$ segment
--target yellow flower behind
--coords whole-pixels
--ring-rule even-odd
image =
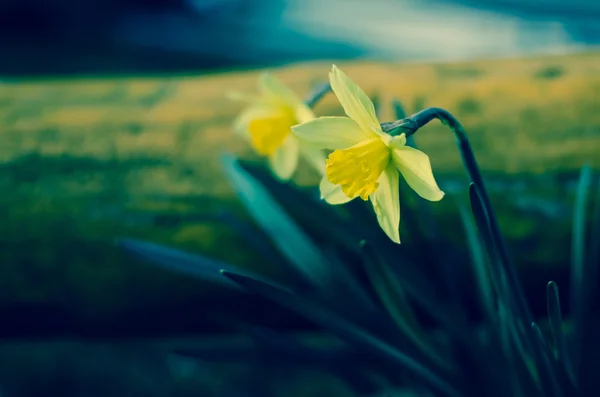
[[[291,128],[296,136],[321,148],[334,150],[329,154],[325,164],[325,174],[320,187],[322,196],[329,204],[343,204],[357,197],[371,201],[379,223],[382,228],[392,241],[400,244],[399,229],[400,216],[399,193],[399,173],[401,173],[410,187],[423,198],[432,201],[440,201],[444,195],[435,181],[428,156],[422,152],[406,145],[406,135],[392,136],[382,131],[372,102],[368,97],[353,81],[334,65],[329,75],[331,86],[348,117],[322,117],[304,122]]]
[[[311,110],[297,95],[276,78],[268,73],[260,75],[258,86],[258,94],[253,96],[234,93],[229,97],[247,102],[247,106],[240,114],[234,124],[235,130],[246,138],[255,151],[260,155],[268,158],[272,171],[282,180],[287,180],[291,178],[297,167],[299,156],[303,156],[306,160],[322,174],[324,174],[324,163],[325,157],[322,150],[313,148],[309,143],[303,142],[291,132],[291,126],[312,120],[316,117]]]

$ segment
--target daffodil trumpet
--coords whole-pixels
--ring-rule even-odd
[[[334,65],[329,75],[331,87],[348,117],[321,117],[293,126],[292,130],[298,138],[323,149],[332,150],[325,163],[325,175],[320,185],[321,197],[331,204],[343,204],[358,197],[372,203],[379,225],[392,241],[400,243],[399,228],[400,216],[399,193],[399,174],[402,174],[409,186],[423,198],[432,201],[439,201],[444,195],[435,182],[428,156],[424,153],[406,145],[406,134],[393,136],[382,130],[372,100],[353,81]]]

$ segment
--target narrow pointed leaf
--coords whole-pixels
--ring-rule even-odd
[[[393,249],[386,249],[387,244],[387,240],[384,240],[386,244],[377,245],[378,241],[374,241],[371,243],[377,250],[385,262],[389,264],[388,268],[392,273],[389,277],[394,277],[409,297],[413,299],[416,303],[420,305],[440,323],[447,333],[461,343],[470,345],[472,341],[472,332],[471,327],[464,322],[464,317],[460,316],[456,317],[446,301],[440,300],[436,293],[435,287],[431,285],[423,274],[415,270],[415,264],[401,255],[404,248],[394,245]],[[392,263],[398,266],[391,266]]]
[[[117,245],[126,251],[139,257],[143,258],[149,262],[167,270],[176,272],[207,281],[214,282],[229,288],[239,289],[238,285],[230,280],[222,276],[220,270],[241,271],[232,266],[216,260],[197,255],[160,245],[135,239],[124,238],[117,240]]]
[[[518,395],[515,391],[521,387],[531,394],[523,394],[527,397],[539,396],[539,390],[536,385],[537,373],[533,365],[528,365],[529,360],[522,350],[522,345],[518,339],[513,337],[514,333],[514,325],[512,322],[513,317],[508,311],[504,302],[499,301],[497,307],[497,312],[498,320],[496,328],[492,329],[492,335],[494,339],[490,344],[490,348],[496,348],[496,352],[489,355],[494,357],[498,360],[497,365],[489,370],[493,373],[489,375],[492,378],[496,378],[495,387],[505,395],[509,395],[513,394]]]
[[[524,324],[529,324],[534,320],[528,305],[521,285],[510,257],[503,237],[499,228],[497,220],[483,184],[477,163],[467,138],[458,140],[458,146],[464,164],[472,181],[472,186],[476,196],[487,217],[488,228],[491,233],[496,255],[499,260],[499,264],[502,268],[503,272],[506,277],[508,290],[515,304],[514,306],[516,310],[515,315],[522,318]],[[531,333],[527,329],[528,339],[535,349],[540,349]]]
[[[476,183],[471,183],[469,187],[469,192],[471,207],[476,226],[480,236],[492,266],[490,267],[492,280],[501,296],[506,296],[505,286],[503,280],[504,278],[498,265],[501,260],[498,254],[494,243],[487,213]]]
[[[400,366],[428,384],[432,388],[438,390],[442,395],[459,397],[460,393],[450,384],[417,361],[394,348],[394,347],[363,330],[352,323],[330,311],[316,305],[295,294],[287,292],[243,275],[227,272],[222,272],[228,277],[253,293],[259,294],[293,310],[320,325],[334,332],[341,337],[361,346]]]
[[[490,279],[489,266],[485,259],[484,248],[477,232],[476,227],[463,204],[457,202],[457,206],[464,228],[467,240],[467,245],[470,255],[481,301],[482,310],[492,325],[496,316],[494,306],[494,293],[492,283]]]
[[[249,174],[259,182],[278,203],[285,203],[285,209],[294,215],[294,219],[299,225],[309,227],[318,227],[318,232],[325,234],[348,249],[355,250],[363,236],[361,232],[364,223],[359,220],[343,218],[335,211],[331,205],[320,199],[318,189],[314,190],[312,195],[290,184],[277,181],[262,169],[240,162],[240,166]]]
[[[303,224],[317,224],[321,227],[329,242],[333,240],[341,244],[352,251],[356,251],[356,247],[359,243],[361,223],[354,220],[343,219],[332,210],[332,206],[323,201],[317,200],[290,184],[280,183],[256,167],[240,164],[240,167],[252,177],[256,178],[256,183],[264,188],[266,193],[270,194],[273,200],[278,203],[285,203],[286,207],[294,211]],[[364,292],[345,264],[340,261],[335,250],[329,245],[325,246],[321,245],[317,248],[327,262],[327,267],[330,273],[334,275],[336,286],[334,292],[339,294],[342,288],[354,300],[363,307],[372,311],[374,307],[371,301]],[[348,300],[348,295],[340,298]]]
[[[550,359],[550,353],[548,345],[538,325],[534,322],[531,327],[539,345],[543,347],[542,354],[536,359],[544,368],[539,368],[540,382],[542,389],[547,396],[564,397],[565,395],[558,381],[558,377],[552,375],[556,372],[552,368],[554,365]]]
[[[375,307],[362,289],[357,281],[344,265],[330,256],[328,257],[283,209],[279,203],[273,198],[267,188],[231,156],[225,156],[223,160],[226,172],[229,177],[241,200],[256,222],[270,238],[278,249],[298,273],[300,277],[318,288],[313,291],[315,296],[320,302],[344,311],[351,311],[357,321],[376,324]],[[315,219],[314,222],[324,222],[328,218],[325,214],[321,219]],[[309,206],[309,201],[305,200],[302,205]],[[335,227],[334,223],[328,227]]]
[[[426,238],[425,244],[434,265],[441,289],[445,292],[447,299],[451,301],[455,307],[460,307],[463,305],[461,301],[464,297],[460,282],[462,276],[461,272],[464,268],[461,263],[457,263],[452,260],[453,256],[453,248],[450,246],[445,246],[443,238],[439,235],[439,229],[432,211],[430,204],[425,200],[418,200],[415,215],[418,219],[422,230]],[[459,315],[463,312],[459,310],[456,314]]]
[[[596,178],[597,186],[590,236],[589,247],[584,278],[586,291],[582,298],[584,307],[580,309],[582,316],[579,332],[575,327],[572,334],[573,346],[581,353],[580,363],[577,376],[582,395],[590,395],[597,394],[597,390],[600,389],[600,379],[597,375],[597,370],[600,366],[600,338],[598,338],[598,330],[600,326],[600,320],[598,320],[597,312],[600,306],[600,287],[599,282],[600,268],[600,178]]]
[[[423,352],[432,360],[437,361],[438,364],[444,365],[443,359],[439,356],[422,336],[424,334],[414,315],[413,311],[406,297],[403,289],[395,276],[384,262],[366,242],[362,244],[363,257],[365,258],[366,272],[377,294],[390,316],[406,336]]]
[[[576,198],[573,216],[573,223],[571,255],[572,256],[571,271],[571,314],[573,325],[574,340],[580,340],[585,326],[587,311],[587,303],[586,298],[589,293],[589,286],[587,281],[585,257],[586,235],[587,206],[590,194],[593,178],[592,169],[586,164],[581,171],[576,193]],[[580,364],[581,350],[582,346],[574,346],[572,359],[576,371]]]
[[[222,159],[226,174],[241,200],[254,219],[269,236],[280,251],[302,276],[316,285],[323,285],[331,276],[326,259],[310,239],[296,224],[274,199],[269,194],[263,186],[241,167],[233,156],[225,155]]]
[[[335,283],[328,288],[320,292],[319,298],[326,303],[333,309],[344,315],[363,326],[367,326],[371,329],[379,329],[383,332],[385,328],[390,328],[391,324],[387,321],[382,321],[384,318],[383,313],[363,287],[356,276],[341,259],[336,251],[326,246],[323,251],[335,271],[336,276]]]
[[[508,356],[511,366],[507,369],[511,375],[510,382],[516,382],[511,385],[512,394],[515,395],[530,397],[546,397],[541,390],[539,386],[539,377],[532,360],[528,359],[528,357],[523,358],[520,354],[511,354]],[[510,340],[508,344],[512,344]],[[518,390],[520,393],[514,392]],[[512,395],[508,393],[505,395]]]
[[[525,300],[520,294],[521,289],[517,281],[512,278],[509,273],[512,273],[511,264],[506,262],[501,253],[501,247],[498,242],[492,226],[491,221],[484,198],[480,189],[477,184],[471,182],[469,191],[471,206],[476,224],[484,242],[491,264],[490,269],[493,283],[498,290],[499,297],[505,301],[513,314],[524,324],[529,324],[530,311]],[[530,330],[523,331],[528,335],[529,344],[536,344],[535,339]]]
[[[471,183],[469,190],[473,212],[476,222],[485,242],[491,257],[492,280],[499,292],[499,296],[507,305],[514,317],[514,335],[523,345],[522,357],[534,356],[542,379],[556,379],[556,366],[546,365],[550,359],[547,350],[541,342],[534,328],[529,325],[532,317],[511,264],[507,259],[506,255],[502,255],[503,248],[492,226],[486,203],[481,191],[475,183]]]
[[[558,362],[561,362],[564,367],[566,372],[573,383],[575,382],[575,375],[573,369],[565,336],[563,330],[563,320],[561,307],[558,287],[555,282],[552,281],[547,284],[547,308],[550,327],[556,350]]]
[[[228,225],[237,232],[248,242],[266,259],[271,261],[270,263],[283,265],[286,261],[286,258],[270,243],[269,236],[262,230],[253,225],[248,222],[243,221],[233,214],[227,212],[223,212],[217,215],[217,220]]]

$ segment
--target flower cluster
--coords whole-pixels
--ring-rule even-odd
[[[273,172],[282,180],[289,180],[293,175],[301,155],[323,175],[320,185],[321,197],[330,204],[344,204],[358,197],[371,201],[380,226],[393,242],[400,243],[399,229],[400,215],[399,192],[399,173],[403,176],[407,183],[419,196],[430,201],[440,201],[444,195],[436,183],[428,155],[406,145],[405,133],[393,136],[383,131],[376,115],[373,103],[361,88],[334,65],[329,75],[330,85],[348,117],[316,117],[309,107],[292,91],[271,75],[265,74],[260,77],[258,95],[248,96],[236,94],[235,98],[245,101],[248,105],[235,122],[235,130],[248,139],[257,154],[268,157]]]

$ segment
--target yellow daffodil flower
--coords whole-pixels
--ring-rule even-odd
[[[329,75],[331,86],[348,117],[320,117],[291,128],[300,139],[313,143],[320,148],[333,150],[326,161],[325,174],[320,186],[322,198],[331,204],[343,204],[359,196],[363,200],[370,199],[380,225],[393,242],[400,243],[399,230],[400,215],[399,194],[399,173],[401,173],[408,184],[422,198],[432,201],[440,201],[444,195],[435,181],[428,156],[424,153],[406,145],[406,135],[392,136],[382,131],[372,102],[364,92],[346,75],[334,65]]]
[[[291,132],[291,126],[311,120],[316,117],[309,107],[292,91],[279,80],[266,72],[260,76],[257,95],[251,96],[235,93],[230,94],[230,98],[244,101],[249,105],[238,117],[234,124],[235,131],[246,137],[255,151],[260,155],[268,158],[272,171],[282,180],[287,180],[291,178],[297,167],[300,154],[323,175],[325,157],[321,149],[316,149],[308,143],[302,141]]]

